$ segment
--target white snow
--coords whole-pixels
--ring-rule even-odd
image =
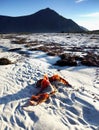
[[[0,39],[0,58],[5,57],[15,63],[8,65],[0,65],[0,129],[3,130],[98,130],[99,126],[99,67],[76,66],[78,67],[60,67],[52,65],[60,58],[57,56],[49,56],[45,53],[40,51],[30,51],[22,44],[15,44],[11,43],[11,38],[7,37],[3,34]],[[99,35],[91,34],[92,35],[84,34],[33,34],[23,35],[9,34],[7,36],[11,35],[14,37],[26,38],[28,42],[29,41],[44,41],[44,44],[52,42],[57,43],[65,47],[76,46],[76,47],[87,46],[99,46]],[[69,88],[60,84],[59,84],[58,88],[58,92],[48,100],[48,101],[37,106],[28,106],[27,103],[31,96],[37,92],[38,90],[35,85],[36,81],[42,78],[44,74],[48,74],[48,76],[52,76],[54,74],[59,74],[69,82],[74,88]],[[18,51],[14,52],[7,51],[10,49],[14,49],[15,48],[21,48],[21,50],[25,52],[28,56],[18,53]],[[98,52],[99,50],[97,50],[97,54]]]

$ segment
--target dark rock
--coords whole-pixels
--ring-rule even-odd
[[[77,66],[77,62],[75,56],[76,55],[72,55],[68,53],[65,53],[60,55],[61,60],[58,60],[55,64],[55,65],[62,66]]]
[[[80,62],[84,65],[89,66],[97,66],[98,68],[99,64],[99,55],[97,55],[93,53],[87,53],[87,55],[82,58],[84,59]]]
[[[64,59],[62,60],[58,60],[55,64],[55,65],[62,66],[77,66],[77,62],[74,60],[67,59],[69,60]]]
[[[12,64],[12,62],[6,58],[0,58],[0,65],[5,65]]]

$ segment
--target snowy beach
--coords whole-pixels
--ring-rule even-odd
[[[59,66],[54,64],[61,58],[58,56],[64,53],[68,53],[74,55],[80,56],[80,58],[90,52],[95,54],[99,55],[99,34],[80,34],[50,33],[44,34],[4,34],[0,35],[0,58],[6,58],[10,60],[13,64],[4,65],[0,65],[0,129],[3,130],[98,130],[99,128],[99,66],[90,66],[84,65],[77,59],[77,66]],[[48,101],[36,106],[27,106],[27,103],[31,96],[36,94],[38,90],[36,87],[36,83],[39,79],[43,78],[44,74],[51,76],[54,74],[58,74],[69,82],[72,86],[72,88],[69,88],[61,84],[57,85],[57,91]]]

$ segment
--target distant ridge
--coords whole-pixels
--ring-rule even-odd
[[[57,32],[82,32],[86,31],[82,28],[72,20],[71,19],[67,19],[61,16],[56,12],[53,10],[49,8],[47,8],[42,10],[41,10],[33,14],[25,16],[14,17],[6,16],[0,16],[0,33],[16,33],[25,32],[32,33],[30,32],[35,33],[40,33]]]
[[[99,34],[99,30],[94,30],[92,31],[87,31],[90,33]]]

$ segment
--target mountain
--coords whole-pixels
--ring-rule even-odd
[[[86,31],[90,31],[88,29],[82,26],[79,27]]]
[[[84,32],[85,30],[83,29],[77,24],[72,20],[71,19],[67,19],[61,16],[56,12],[53,10],[49,8],[48,8],[41,10],[31,15],[16,17],[4,16],[0,16],[0,33],[11,33],[28,32],[38,33],[43,32]]]

